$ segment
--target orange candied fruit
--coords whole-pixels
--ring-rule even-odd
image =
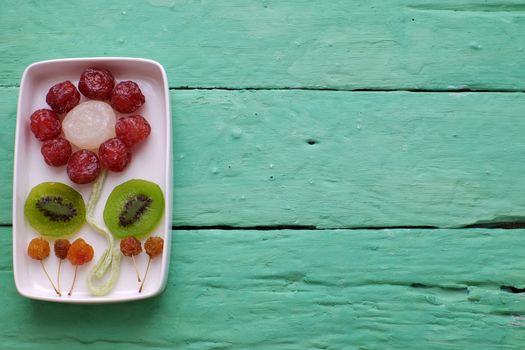
[[[132,236],[123,239],[120,243],[120,248],[123,255],[129,257],[137,255],[141,253],[142,251],[141,242],[136,238]]]
[[[91,245],[85,242],[83,239],[79,238],[72,243],[69,249],[67,254],[67,258],[71,263],[71,264],[76,266],[81,265],[87,263],[93,259],[94,251]]]
[[[42,238],[35,238],[30,241],[28,248],[28,255],[32,258],[38,260],[43,260],[49,256],[50,252],[50,246],[48,241]]]
[[[146,241],[144,245],[145,250],[148,255],[152,258],[162,253],[163,249],[164,242],[162,238],[158,237],[149,237]]]

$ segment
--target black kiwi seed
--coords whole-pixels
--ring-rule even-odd
[[[138,221],[141,217],[148,209],[152,203],[152,199],[142,194],[140,194],[130,197],[124,206],[123,209],[119,215],[119,225],[123,227],[129,226]]]
[[[69,202],[65,202],[62,197],[52,196],[43,196],[36,201],[35,205],[38,210],[46,217],[51,221],[58,222],[68,222],[77,215],[77,211],[74,205]]]

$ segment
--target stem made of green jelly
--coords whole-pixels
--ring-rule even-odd
[[[87,204],[86,213],[86,219],[89,225],[96,231],[106,238],[108,245],[101,257],[89,273],[87,280],[87,285],[91,293],[94,295],[100,296],[108,294],[114,287],[118,279],[120,271],[120,252],[118,247],[116,247],[113,237],[106,229],[97,223],[94,216],[95,208],[101,193],[106,178],[107,172],[104,168],[98,177],[95,181],[90,197]],[[99,286],[95,286],[94,279],[101,279],[106,273],[106,272],[110,265],[111,267],[110,276],[107,281]]]

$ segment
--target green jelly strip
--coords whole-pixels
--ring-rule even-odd
[[[101,193],[108,172],[104,168],[98,177],[95,182],[89,199],[87,205],[86,219],[89,225],[96,231],[106,238],[108,245],[101,257],[90,272],[87,278],[87,285],[92,295],[101,296],[108,294],[114,287],[118,279],[120,272],[120,261],[121,257],[119,247],[115,246],[115,242],[112,235],[103,227],[97,223],[94,216],[95,208]],[[100,280],[106,273],[111,265],[110,276],[106,282],[96,286],[94,280]]]

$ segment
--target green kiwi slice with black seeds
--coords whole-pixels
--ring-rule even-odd
[[[41,235],[51,237],[60,237],[72,235],[77,232],[85,222],[86,211],[84,201],[81,195],[71,187],[62,183],[54,182],[44,182],[32,188],[26,200],[24,208],[24,214],[30,225]]]
[[[129,236],[133,236],[138,238],[143,237],[149,234],[155,229],[163,215],[165,205],[163,192],[157,184],[144,180],[134,179],[123,183],[114,188],[109,196],[105,206],[103,215],[106,226],[113,235],[118,238],[124,238]]]

